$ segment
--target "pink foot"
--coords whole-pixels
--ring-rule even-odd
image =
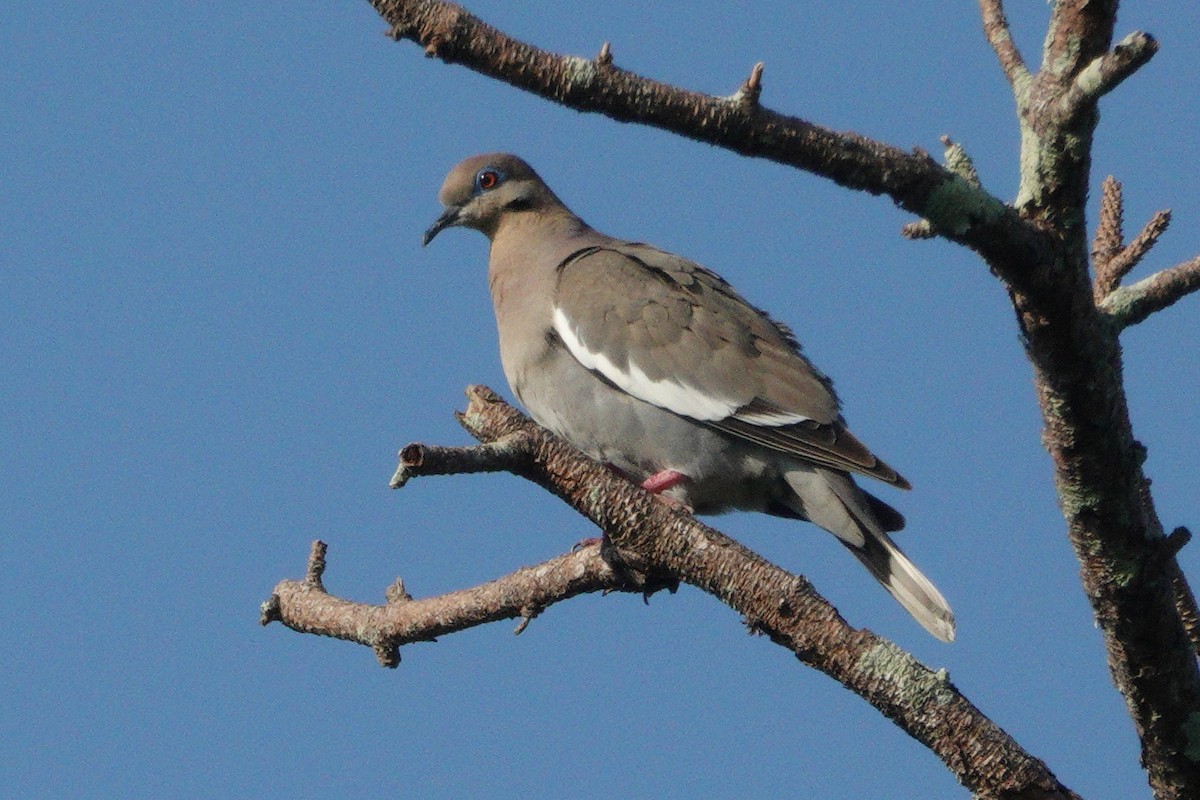
[[[686,481],[689,477],[675,470],[667,469],[650,476],[642,482],[641,488],[655,496],[660,501],[672,507],[692,514],[692,508],[686,503],[671,497],[665,496],[662,493]]]
[[[641,488],[653,494],[659,494],[676,486],[687,480],[687,476],[674,470],[668,469],[656,473],[645,479],[641,484]]]

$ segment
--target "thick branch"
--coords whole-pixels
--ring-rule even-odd
[[[1115,22],[1118,0],[1056,0],[1052,5],[1050,22],[1044,48],[1040,74],[1053,81],[1076,75],[1083,66],[1106,51],[1110,45]]]
[[[1150,784],[1159,800],[1196,797],[1200,791],[1200,759],[1195,758],[1200,718],[1200,678],[1193,646],[1179,614],[1190,593],[1173,557],[1164,557],[1162,537],[1142,470],[1143,451],[1134,438],[1123,383],[1118,330],[1135,316],[1103,306],[1141,296],[1119,289],[1097,304],[1089,270],[1087,234],[1084,225],[1098,97],[1152,54],[1153,40],[1147,37],[1122,43],[1123,53],[1106,58],[1116,13],[1116,0],[1056,0],[1040,69],[1017,107],[1022,136],[1020,189],[1016,204],[1025,216],[1057,237],[1054,256],[1038,265],[1049,278],[1031,292],[1019,286],[1009,287],[1032,365],[1045,427],[1042,439],[1054,462],[1056,488],[1073,547],[1080,562],[1083,586],[1105,640],[1111,673],[1134,722]],[[1097,274],[1100,289],[1112,284],[1120,269],[1118,253]]]
[[[1029,755],[958,692],[943,672],[933,672],[891,643],[867,631],[851,628],[805,579],[787,573],[727,537],[655,499],[540,428],[482,386],[470,389],[471,404],[460,420],[482,442],[520,442],[531,458],[522,475],[555,493],[606,531],[619,563],[647,573],[672,575],[717,597],[744,616],[748,625],[865,698],[912,736],[930,747],[968,788],[983,797],[1076,797],[1056,780],[1042,762]],[[277,619],[298,630],[357,641],[375,648],[386,663],[399,644],[506,617],[529,616],[548,604],[582,592],[629,586],[610,570],[594,545],[477,588],[425,600],[403,601],[380,606],[354,604],[331,597],[314,581],[283,581],[264,610],[264,621]],[[475,466],[465,459],[468,472]]]
[[[1184,297],[1200,289],[1200,256],[1189,261],[1161,271],[1131,285],[1113,290],[1102,302],[1100,308],[1118,328],[1123,328],[1142,322],[1152,314],[1170,306]]]
[[[604,62],[554,54],[523,43],[482,22],[457,5],[439,0],[372,0],[372,5],[390,25],[393,38],[416,41],[431,55],[455,63],[576,110],[601,113],[620,121],[651,125],[748,156],[763,158],[809,171],[849,188],[891,197],[899,206],[932,222],[939,234],[980,251],[1018,284],[1045,252],[1047,241],[1004,203],[937,164],[925,152],[908,152],[854,133],[839,133],[758,105],[755,75],[732,97],[716,97],[674,87],[632,73],[611,63],[611,49]]]

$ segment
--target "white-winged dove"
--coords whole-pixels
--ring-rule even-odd
[[[954,640],[953,613],[940,593],[886,535],[903,527],[904,519],[894,508],[860,489],[848,473],[856,472],[907,490],[909,483],[847,431],[831,382],[805,358],[791,330],[747,302],[723,279],[697,264],[645,244],[614,239],[594,230],[569,210],[522,159],[509,154],[485,154],[464,160],[450,171],[438,195],[446,210],[424,234],[425,245],[448,226],[478,229],[491,239],[488,276],[498,326],[502,366],[514,392],[536,421],[653,491],[705,514],[741,509],[810,521],[834,534],[929,632],[943,641]]]

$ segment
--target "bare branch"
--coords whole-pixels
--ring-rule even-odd
[[[1060,112],[1068,119],[1118,86],[1152,58],[1159,48],[1155,37],[1139,31],[1128,35],[1110,51],[1094,59],[1076,75],[1070,88],[1060,101]]]
[[[319,540],[315,540],[312,545],[306,573],[305,583],[312,587],[323,590],[322,580],[326,565],[327,544]]]
[[[265,606],[273,609],[271,616],[264,613],[263,624],[278,620],[294,630],[348,640],[374,648],[384,666],[395,667],[399,662],[398,648],[404,644],[433,641],[437,636],[504,619],[531,617],[531,609],[542,609],[580,594],[602,591],[643,591],[643,587],[629,586],[600,555],[600,544],[593,544],[538,565],[520,569],[500,579],[473,588],[418,600],[412,599],[399,581],[388,589],[386,605],[354,603],[329,595],[319,582],[286,580],[279,583]]]
[[[503,618],[529,619],[548,605],[587,591],[630,588],[620,574],[626,568],[677,577],[717,597],[743,616],[748,625],[872,703],[905,731],[932,749],[967,787],[981,796],[1075,798],[1040,761],[1032,757],[958,692],[943,671],[931,671],[895,645],[865,630],[852,629],[804,578],[790,574],[686,514],[661,502],[534,424],[483,386],[470,388],[470,405],[460,419],[469,432],[484,442],[519,442],[532,459],[521,475],[545,487],[606,530],[613,557],[606,559],[596,544],[481,586],[429,599],[395,602],[382,606],[351,603],[329,595],[310,581],[282,581],[267,604],[277,610],[263,622],[278,620],[298,631],[338,637],[372,647],[386,666],[398,664],[398,645]]]
[[[752,157],[763,158],[809,171],[849,188],[888,196],[904,209],[934,222],[939,234],[978,250],[1017,284],[1031,277],[1027,266],[1038,261],[1048,244],[1044,236],[996,197],[966,183],[919,151],[908,152],[854,133],[841,133],[741,100],[741,93],[724,98],[688,91],[637,75],[612,64],[599,68],[596,59],[562,56],[535,48],[488,25],[455,4],[438,0],[372,0],[372,5],[389,24],[393,39],[410,39],[449,64],[453,62],[578,111],[601,113],[620,121],[650,125]]]
[[[980,0],[980,6],[983,19],[983,26],[986,38],[997,56],[1000,64],[1009,82],[1015,89],[1029,80],[1031,76],[1019,51],[1012,38],[1010,28],[1004,12],[1002,0]]]
[[[1055,0],[1051,6],[1051,16],[1045,41],[1039,74],[1053,82],[1076,74],[1086,64],[1106,51],[1111,43],[1118,4],[1117,0]]]
[[[1122,329],[1141,322],[1154,313],[1170,306],[1189,294],[1200,289],[1200,256],[1191,260],[1159,272],[1130,286],[1117,288],[1102,301],[1100,308],[1117,327]]]
[[[401,488],[411,478],[416,476],[447,475],[504,471],[518,473],[527,465],[529,458],[527,450],[518,435],[511,438],[469,447],[452,447],[428,446],[418,443],[409,444],[400,451],[398,468],[389,483],[391,489]]]
[[[1150,220],[1133,240],[1111,259],[1106,269],[1118,282],[1138,265],[1143,258],[1153,247],[1161,236],[1168,229],[1171,219],[1171,210],[1160,210],[1154,214]]]
[[[1122,276],[1115,276],[1108,267],[1111,261],[1124,248],[1123,219],[1123,195],[1121,183],[1111,175],[1106,177],[1102,184],[1102,196],[1099,220],[1092,244],[1091,253],[1094,274],[1093,293],[1095,302],[1099,304],[1119,283]]]

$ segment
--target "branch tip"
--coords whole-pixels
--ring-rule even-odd
[[[327,544],[318,539],[312,543],[306,574],[305,582],[312,586],[323,590],[323,575],[326,565]]]
[[[1085,109],[1092,107],[1101,97],[1114,89],[1149,61],[1158,51],[1158,41],[1149,34],[1136,30],[1124,38],[1110,50],[1095,58],[1076,74],[1068,91],[1062,97],[1058,107],[1065,123]]]
[[[385,590],[385,596],[386,600],[389,605],[412,601],[413,597],[406,589],[403,579],[398,576]]]
[[[373,649],[380,665],[386,668],[393,669],[397,668],[401,662],[401,658],[399,646],[390,642],[385,642],[375,645]]]
[[[1102,193],[1099,223],[1093,241],[1092,258],[1109,259],[1124,246],[1123,219],[1123,186],[1114,176],[1110,175],[1103,180],[1101,188]]]
[[[901,235],[905,238],[912,240],[927,239],[935,238],[937,234],[929,220],[924,219],[923,219],[904,224],[901,229]]]
[[[1192,535],[1189,529],[1183,526],[1178,526],[1165,539],[1166,549],[1172,557],[1176,555],[1191,541]]]
[[[410,443],[400,450],[398,456],[401,464],[408,467],[419,467],[423,464],[425,449],[423,445],[419,443]]]
[[[736,102],[749,106],[758,106],[762,88],[762,77],[764,69],[764,62],[757,62],[753,67],[750,74],[732,97]]]
[[[942,135],[939,139],[944,148],[943,159],[947,169],[966,180],[970,185],[976,188],[981,188],[981,182],[972,160],[960,143],[955,142],[947,135]]]
[[[1161,271],[1129,286],[1117,287],[1105,297],[1099,305],[1100,309],[1119,330],[1143,321],[1155,312],[1165,309],[1189,294],[1200,290],[1200,256],[1189,261]],[[1134,248],[1132,243],[1122,254]]]
[[[524,632],[529,625],[545,608],[534,606],[526,606],[521,608],[520,616],[520,620],[514,631],[514,635],[519,635]]]
[[[607,67],[612,65],[613,61],[613,57],[609,41],[604,41],[595,60],[596,65],[600,67]]]
[[[1002,0],[980,0],[980,5],[985,36],[995,53],[1009,83],[1015,90],[1020,83],[1031,76],[1012,38],[1011,31],[1003,9]]]
[[[260,609],[260,625],[265,626],[273,622],[282,621],[280,599],[278,595],[273,593],[268,599],[261,604]]]

